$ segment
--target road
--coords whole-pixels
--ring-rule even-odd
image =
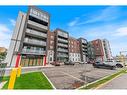
[[[124,74],[114,79],[113,80],[102,87],[99,89],[127,89],[127,74]]]
[[[103,77],[111,74],[116,72],[117,70],[102,69],[94,68],[93,67],[91,64],[77,64],[73,66],[71,65],[64,65],[56,67],[50,68],[45,68],[41,70],[47,75],[47,76],[51,81],[56,88],[57,89],[74,89],[79,87],[87,83],[93,82],[94,81]]]

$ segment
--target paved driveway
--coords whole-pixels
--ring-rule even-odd
[[[94,67],[90,64],[77,64],[73,66],[71,65],[64,65],[56,67],[50,68],[43,68],[42,70],[47,76],[51,81],[56,88],[57,89],[74,89],[79,87],[87,83],[89,83],[101,78],[108,75],[116,72],[118,70],[112,70],[104,69],[92,68]]]

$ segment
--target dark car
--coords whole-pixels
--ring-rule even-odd
[[[94,61],[89,61],[86,63],[90,64],[94,64],[96,62]]]
[[[75,65],[75,63],[71,61],[68,61],[63,63],[66,65]]]
[[[60,66],[60,63],[58,62],[51,62],[53,63],[49,63],[55,66]]]
[[[96,62],[93,64],[94,68],[107,68],[112,70],[116,68],[116,65],[112,64],[108,64],[105,62]]]

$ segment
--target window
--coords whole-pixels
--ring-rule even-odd
[[[27,49],[30,49],[32,47],[28,46],[27,45]]]
[[[52,39],[55,37],[51,36],[51,40]]]
[[[53,49],[53,46],[50,46],[50,49]]]
[[[51,44],[53,44],[53,41],[50,41]]]
[[[97,44],[98,42],[99,41],[94,42]]]
[[[50,57],[50,61],[52,61],[52,57]]]

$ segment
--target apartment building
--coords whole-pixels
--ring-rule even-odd
[[[12,37],[11,41],[7,55],[7,57],[6,62],[9,64],[7,65],[12,67],[15,66],[17,54],[20,54],[21,56],[21,66],[41,66],[43,65],[44,57],[46,56],[47,46],[47,40],[49,28],[50,17],[48,13],[35,7],[29,7],[29,9],[27,13],[19,12],[18,17],[16,23],[16,24]]]
[[[88,57],[87,48],[87,40],[83,38],[79,38],[78,40],[80,45],[79,47],[80,47],[81,61],[84,62],[88,61]]]
[[[88,55],[88,60],[91,61],[95,61],[96,56],[95,58],[95,52],[94,47],[91,41],[89,43],[88,41],[87,48],[88,53],[87,51]]]
[[[54,30],[55,37],[54,35],[55,39],[54,38],[55,42],[55,46],[54,53],[55,51],[54,55],[55,53],[54,60],[55,61],[64,62],[69,60],[69,33],[61,29],[56,28],[58,29]]]
[[[113,59],[111,50],[109,42],[107,39],[103,39],[103,42],[105,53],[107,59]]]
[[[48,46],[47,53],[47,63],[50,63],[54,61],[54,51],[55,47],[54,49],[55,43],[55,36],[54,32],[47,32],[49,33],[48,36],[48,43],[47,48]]]
[[[78,40],[76,38],[70,37],[69,38],[69,60],[73,62],[80,62],[81,60],[80,48],[80,44]]]
[[[95,39],[97,40],[93,40],[92,43],[94,47],[96,59],[96,61],[105,61],[112,58],[112,56],[110,46],[108,40],[104,39]]]

